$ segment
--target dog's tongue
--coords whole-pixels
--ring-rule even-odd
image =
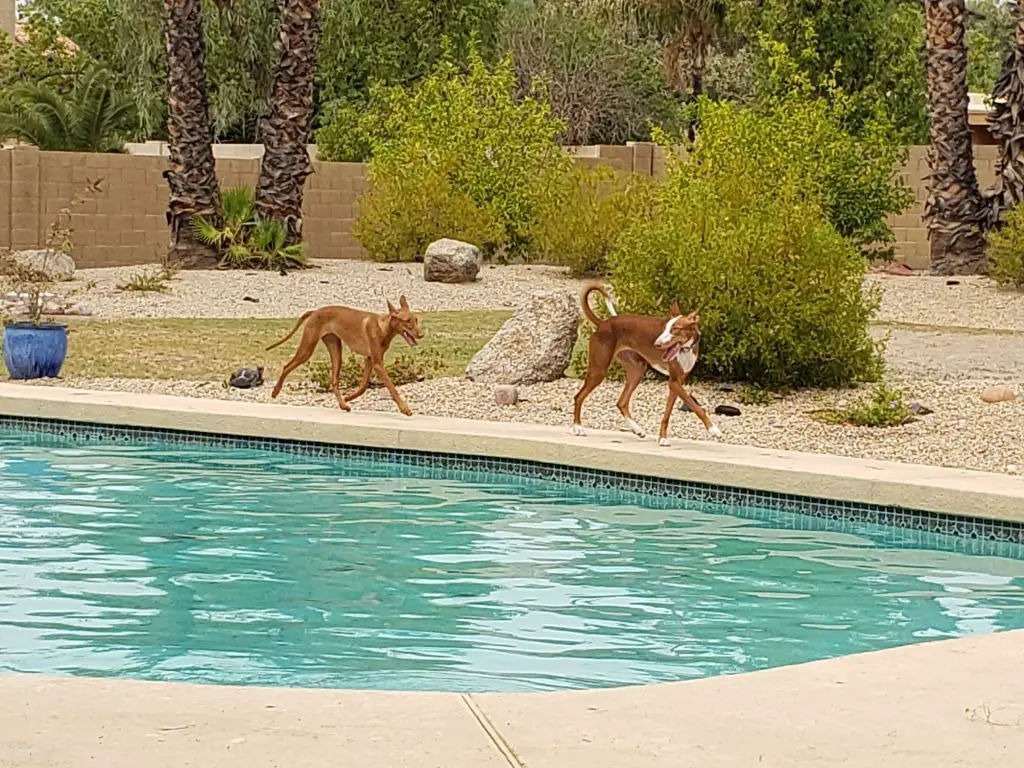
[[[408,332],[402,332],[403,337],[410,346],[416,346],[417,342]]]
[[[666,351],[663,356],[663,362],[670,362],[675,359],[679,352],[680,344],[675,344]]]

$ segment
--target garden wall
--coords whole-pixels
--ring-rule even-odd
[[[0,246],[21,249],[36,247],[44,241],[48,226],[76,196],[85,199],[70,208],[76,259],[79,267],[123,266],[157,262],[169,243],[164,215],[168,189],[162,174],[168,161],[157,152],[115,155],[44,152],[26,146],[0,152]],[[311,255],[316,258],[360,258],[364,252],[351,233],[359,196],[366,187],[365,165],[314,162],[315,174],[308,179],[304,202],[304,231]],[[909,211],[892,219],[899,258],[915,268],[928,264],[928,240],[921,216],[926,195],[926,147],[914,147],[902,176],[915,192],[917,201]],[[665,157],[651,144],[570,148],[579,163],[607,164],[619,169],[657,175],[664,173]],[[222,186],[256,185],[260,160],[231,145],[217,145],[217,168]],[[978,145],[976,152],[979,179],[984,186],[993,180],[998,147]],[[88,185],[99,182],[99,192],[87,192]]]

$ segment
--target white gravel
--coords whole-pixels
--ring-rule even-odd
[[[980,391],[993,384],[1007,384],[1024,394],[1024,294],[1002,291],[985,278],[960,278],[956,285],[947,285],[947,278],[869,275],[865,285],[880,285],[885,291],[875,334],[891,334],[887,355],[889,381],[905,388],[909,396],[936,411],[910,425],[890,430],[825,425],[811,419],[807,412],[862,395],[849,392],[799,393],[766,406],[741,406],[742,416],[716,418],[729,442],[769,448],[824,452],[840,455],[962,467],[1015,474],[1024,472],[1024,400],[988,406],[979,400]],[[166,294],[134,294],[116,288],[144,267],[79,271],[74,286],[100,319],[155,317],[292,317],[323,304],[337,303],[374,308],[404,292],[415,310],[514,309],[537,290],[579,290],[580,284],[556,268],[534,266],[486,267],[475,284],[456,286],[424,283],[421,264],[385,266],[366,262],[321,262],[319,269],[282,276],[255,272],[180,272]],[[438,379],[404,387],[405,396],[416,413],[492,420],[523,421],[565,426],[568,441],[572,399],[579,382],[567,380],[520,389],[525,402],[512,408],[493,405],[492,387],[458,379]],[[68,386],[269,402],[270,386],[252,392],[227,389],[222,382],[68,379],[60,383]],[[586,403],[584,425],[594,428],[618,429],[619,417],[614,405],[620,385],[606,382]],[[666,398],[663,384],[644,383],[634,397],[634,416],[654,435]],[[279,402],[336,408],[332,397],[318,392],[298,376],[288,382]],[[694,415],[676,412],[671,433],[676,438],[700,439],[704,433]],[[354,408],[391,411],[396,408],[384,390],[371,390]],[[694,392],[709,409],[734,397],[713,387],[697,386]]]

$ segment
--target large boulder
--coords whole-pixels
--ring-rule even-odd
[[[449,238],[445,238],[429,244],[424,257],[424,278],[426,282],[460,283],[472,282],[477,278],[482,262],[482,255],[479,248],[471,244]]]
[[[76,269],[75,263],[71,256],[54,250],[46,249],[15,251],[10,254],[11,259],[16,266],[33,273],[44,276],[48,281],[57,282],[65,282],[73,279]]]
[[[562,377],[570,362],[577,337],[580,312],[577,296],[564,292],[537,293],[506,322],[469,363],[466,374],[471,380],[495,384],[526,385],[556,380]]]

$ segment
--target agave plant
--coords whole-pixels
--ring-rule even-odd
[[[80,75],[70,95],[66,95],[46,84],[23,83],[11,89],[0,108],[0,139],[16,139],[47,151],[122,152],[126,136],[132,128],[136,114],[134,104],[124,95],[114,89],[105,70],[96,64]]]
[[[220,253],[219,267],[227,269],[239,269],[252,268],[274,270],[307,267],[307,259],[302,243],[288,243],[288,231],[282,221],[258,218],[253,191],[246,187],[234,187],[224,191],[221,196],[221,205],[223,213],[223,225],[219,226],[199,216],[192,219],[193,231],[197,240]]]

